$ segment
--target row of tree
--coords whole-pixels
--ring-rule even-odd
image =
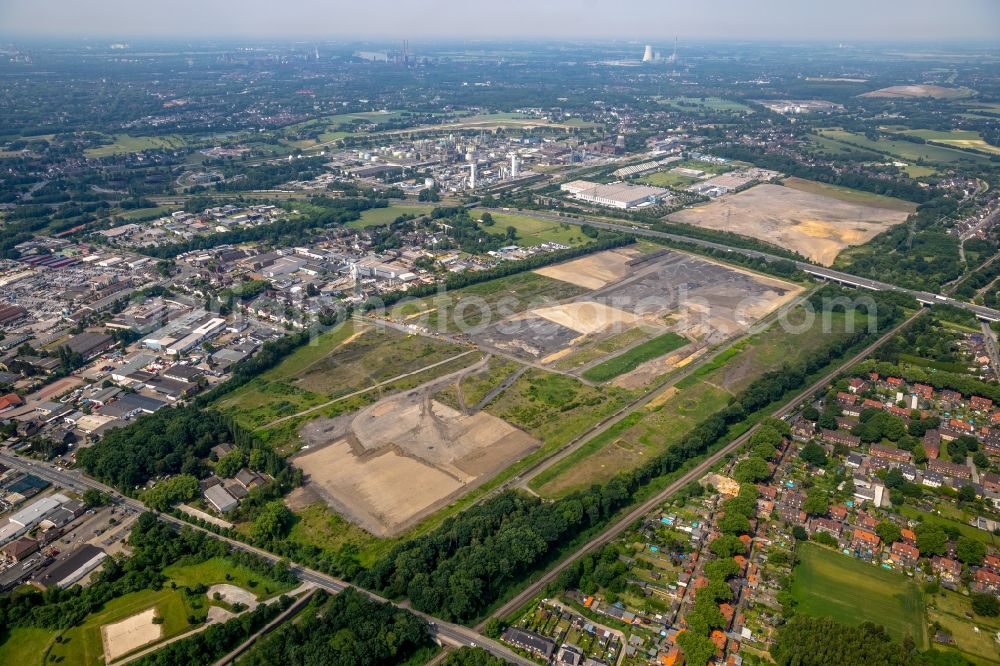
[[[784,367],[764,374],[731,400],[729,405],[698,425],[683,440],[636,470],[618,474],[603,486],[596,486],[549,503],[508,491],[450,518],[434,531],[400,544],[356,578],[361,585],[395,598],[408,597],[416,609],[459,621],[471,620],[531,573],[548,564],[566,543],[603,524],[622,507],[632,503],[635,492],[653,479],[679,470],[687,461],[702,454],[725,437],[731,427],[802,387],[811,375],[870,339],[867,332],[862,332],[836,339],[801,365]],[[888,303],[873,314],[881,327],[890,325],[901,316],[901,310]],[[826,292],[819,292],[814,298],[821,299]]]

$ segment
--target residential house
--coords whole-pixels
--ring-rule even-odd
[[[960,581],[962,567],[958,561],[949,558],[938,556],[932,557],[932,571],[943,580],[954,583]]]
[[[985,568],[980,568],[974,573],[973,587],[979,591],[985,593],[996,594],[1000,593],[1000,575]]]
[[[860,437],[853,435],[849,433],[837,430],[833,430],[823,429],[821,435],[823,440],[836,444],[842,444],[851,447],[855,447],[859,446],[861,442]]]
[[[891,557],[893,561],[902,566],[911,567],[915,566],[919,560],[920,552],[917,548],[911,545],[899,541],[892,544],[891,551]]]
[[[855,528],[851,537],[851,546],[854,548],[860,548],[874,551],[878,549],[881,543],[880,537],[876,534],[860,528]]]
[[[502,639],[506,642],[519,648],[527,651],[547,661],[548,661],[555,649],[556,645],[552,639],[532,632],[513,627],[509,627],[502,635]]]
[[[895,447],[886,446],[879,444],[871,444],[869,451],[870,455],[875,457],[902,463],[907,463],[912,461],[912,454],[908,451]]]
[[[992,409],[993,403],[992,399],[986,398],[981,396],[973,395],[970,399],[970,406],[973,411],[988,411]]]
[[[971,479],[971,469],[966,465],[955,463],[950,460],[940,459],[928,460],[928,470],[947,476],[966,480]]]

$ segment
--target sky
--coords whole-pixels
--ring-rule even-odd
[[[457,39],[668,39],[676,35],[684,39],[818,41],[987,41],[1000,44],[1000,0],[447,0],[0,0],[0,34],[10,36],[111,37],[123,38],[174,37],[362,38]]]

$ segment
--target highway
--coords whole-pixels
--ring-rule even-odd
[[[945,304],[969,311],[984,321],[1000,321],[1000,311],[970,303],[939,294],[906,288],[879,281],[852,275],[848,273],[751,249],[737,248],[714,242],[645,228],[633,225],[611,223],[578,216],[548,214],[530,210],[517,210],[516,214],[550,221],[588,225],[599,228],[653,238],[660,238],[677,242],[691,244],[724,252],[737,253],[771,262],[780,261],[792,261],[797,269],[819,278],[850,286],[877,291],[892,291],[906,294],[926,305]],[[509,211],[495,209],[483,209],[502,214]]]
[[[754,426],[745,433],[706,458],[654,496],[616,520],[602,532],[549,570],[540,578],[496,610],[491,617],[503,618],[512,613],[540,594],[547,584],[553,580],[567,567],[582,556],[614,540],[636,521],[642,518],[669,497],[680,490],[689,483],[698,479],[725,456],[735,451],[749,439],[758,426]],[[779,418],[786,416],[801,402],[817,391],[823,389],[845,368],[864,360],[875,349],[927,311],[921,308],[916,312],[849,359],[841,363],[832,371],[784,403],[773,415]],[[485,626],[486,620],[476,627],[481,630]]]
[[[149,511],[142,502],[122,495],[113,489],[76,471],[62,470],[53,465],[36,461],[28,461],[6,452],[0,452],[0,463],[35,475],[55,485],[81,492],[90,488],[102,491],[113,497],[118,504],[136,512]],[[410,608],[405,609],[427,621],[432,636],[442,643],[458,647],[481,647],[496,656],[518,666],[538,666],[533,662],[518,655],[503,645],[479,634],[476,630],[442,621]],[[374,600],[383,603],[393,603],[388,600],[368,591],[341,580],[295,563],[289,563],[290,568],[300,581],[311,583],[332,593],[338,593],[349,587],[353,587]],[[202,531],[214,538],[224,541],[234,549],[255,554],[272,563],[276,563],[283,558],[239,541],[218,535],[166,514],[159,514],[160,519],[178,527],[185,526]]]

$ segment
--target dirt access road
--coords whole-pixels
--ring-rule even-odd
[[[635,521],[641,518],[666,499],[680,490],[689,483],[698,479],[721,459],[747,442],[759,426],[754,426],[745,433],[706,458],[659,493],[619,518],[598,535],[583,545],[510,600],[495,610],[492,614],[475,628],[481,632],[489,618],[503,618],[520,608],[536,596],[567,567],[582,556],[614,540]],[[867,357],[871,352],[927,311],[923,307],[849,359],[841,363],[819,380],[794,396],[774,412],[773,417],[784,418],[804,399],[823,388],[845,368],[855,364]]]

